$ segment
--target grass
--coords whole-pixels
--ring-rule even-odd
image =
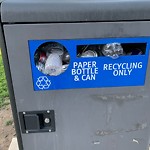
[[[0,54],[0,108],[9,104],[9,97],[8,99],[9,96],[7,86],[5,75],[4,70],[4,66],[3,65],[1,53]]]
[[[4,125],[9,126],[13,124],[13,120],[9,120],[4,123],[6,124]]]

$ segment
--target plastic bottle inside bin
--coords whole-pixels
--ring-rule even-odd
[[[111,43],[104,45],[104,46],[102,50],[102,54],[105,56],[109,57],[113,59],[117,59],[118,57],[124,54],[124,51],[122,45],[121,47],[121,43]]]
[[[98,55],[96,51],[92,50],[88,50],[84,52],[83,52],[81,56],[82,57],[98,57]]]
[[[56,76],[62,73],[62,60],[58,54],[56,53],[51,53],[47,58],[45,65],[45,70],[46,74],[53,76]]]

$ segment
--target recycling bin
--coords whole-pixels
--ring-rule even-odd
[[[1,2],[0,8],[1,16],[1,25],[0,27],[2,52],[8,84],[12,109],[19,147],[20,150],[105,150],[148,150],[150,135],[150,64],[149,58],[150,40],[150,0],[98,0],[90,1],[74,0],[70,1],[64,0],[51,0],[47,1],[33,0],[6,0]]]

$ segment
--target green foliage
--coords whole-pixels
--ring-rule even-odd
[[[13,120],[9,120],[7,121],[6,121],[5,125],[8,126],[12,125],[13,124]]]
[[[9,104],[8,98],[9,96],[7,86],[5,75],[4,70],[2,59],[1,54],[0,52],[0,108],[3,106],[7,105],[8,104]]]

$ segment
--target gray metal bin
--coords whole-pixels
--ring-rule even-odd
[[[3,59],[9,88],[11,103],[20,150],[122,150],[148,150],[150,134],[150,66],[149,60],[150,38],[150,0],[62,0],[46,0],[42,1],[38,0],[3,0],[0,5],[1,15],[1,24],[0,28],[1,34],[1,45],[3,52]]]

